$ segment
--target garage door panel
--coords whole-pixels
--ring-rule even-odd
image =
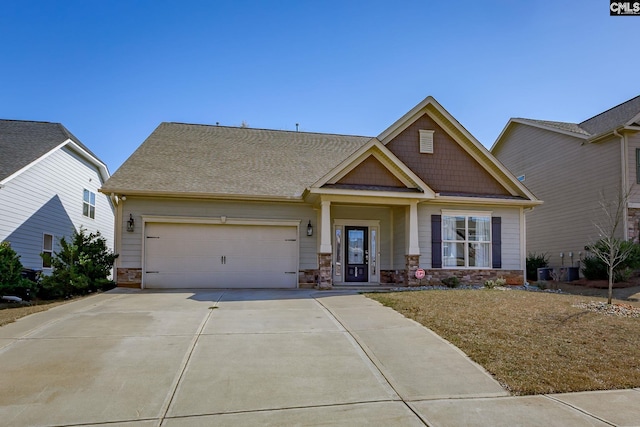
[[[297,287],[298,246],[297,237],[297,227],[285,226],[247,226],[191,224],[168,224],[150,223],[146,225],[145,254],[145,286],[151,288],[254,288]]]

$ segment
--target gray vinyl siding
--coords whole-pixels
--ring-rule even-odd
[[[424,203],[419,205],[418,211],[419,219],[420,263],[422,268],[431,268],[431,215],[441,215],[443,210],[451,210],[481,212],[490,212],[492,217],[501,217],[501,222],[502,240],[501,244],[502,262],[502,269],[509,270],[514,270],[525,269],[521,262],[522,258],[520,224],[520,208],[488,206],[485,207],[457,205],[432,205]]]
[[[317,214],[311,206],[306,204],[226,201],[208,201],[202,200],[138,198],[128,197],[126,201],[122,201],[121,236],[118,250],[121,255],[117,260],[117,267],[124,268],[142,268],[142,215],[218,218],[222,216],[229,218],[259,219],[268,220],[295,220],[300,221],[299,234],[299,244],[300,252],[299,269],[312,269],[318,267],[317,242],[319,231],[317,223]],[[126,223],[131,213],[136,224],[134,232],[126,232]],[[314,232],[312,237],[306,236],[306,230],[309,219],[314,226]]]
[[[108,197],[99,193],[98,189],[102,183],[97,169],[66,147],[49,155],[4,184],[0,191],[0,240],[8,240],[21,257],[21,262],[25,268],[42,269],[42,259],[39,255],[42,251],[43,236],[45,233],[54,235],[54,251],[59,251],[59,238],[71,236],[74,230],[78,230],[81,226],[90,232],[100,231],[106,239],[109,247],[113,248],[114,211]],[[95,220],[82,216],[83,191],[86,188],[96,194],[96,209]]]
[[[574,254],[574,265],[580,256],[585,256],[584,246],[598,238],[593,222],[600,220],[601,212],[598,204],[601,192],[608,199],[616,197],[621,181],[621,155],[619,138],[612,138],[594,144],[578,138],[516,123],[505,135],[493,154],[516,176],[525,175],[524,184],[544,203],[526,214],[527,234],[527,252],[548,253],[551,266],[570,265],[569,252]]]

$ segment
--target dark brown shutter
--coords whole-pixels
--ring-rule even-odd
[[[491,241],[492,249],[492,268],[502,268],[501,253],[501,217],[492,217],[492,243]]]
[[[432,256],[432,268],[442,268],[442,244],[441,221],[442,223],[441,215],[431,215],[431,226],[432,244],[431,248]]]

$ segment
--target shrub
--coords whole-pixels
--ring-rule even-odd
[[[113,282],[107,279],[114,262],[118,255],[110,251],[106,245],[106,241],[99,232],[93,233],[88,233],[82,227],[79,232],[74,232],[70,243],[63,237],[60,241],[61,251],[54,254],[51,261],[53,269],[52,275],[43,278],[40,296],[48,299],[66,297],[73,295],[80,295],[99,290],[105,290],[113,287]]]
[[[634,270],[640,267],[640,245],[626,241],[621,242],[622,251],[631,246],[631,251],[627,259],[618,265],[614,272],[614,282],[623,282],[629,280]],[[588,256],[581,261],[583,266],[581,270],[584,276],[589,280],[608,280],[608,269],[606,264],[601,260],[595,256]],[[592,246],[604,251],[604,247],[602,241],[598,241],[594,245],[585,247],[588,251]]]
[[[459,285],[460,281],[457,276],[451,276],[441,280],[442,284],[450,288],[455,288]]]
[[[526,272],[527,280],[533,281],[537,280],[537,269],[540,268],[548,267],[549,256],[546,253],[538,254],[534,252],[528,254],[526,261]]]
[[[34,283],[22,277],[23,265],[21,264],[19,255],[13,250],[8,242],[4,241],[0,243],[0,295],[7,295],[18,296],[24,299],[29,299],[31,292],[35,285]]]
[[[498,278],[494,280],[488,280],[484,282],[484,287],[488,289],[493,289],[497,287],[502,287],[506,285],[506,279],[502,278]]]

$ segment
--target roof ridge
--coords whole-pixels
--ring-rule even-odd
[[[15,122],[34,123],[53,124],[61,124],[58,122],[43,121],[37,120],[32,120],[12,119],[0,119],[0,121],[7,122]]]
[[[285,130],[262,128],[235,126],[222,125],[212,124],[192,123],[178,122],[162,122],[162,124],[175,124],[191,126],[199,126],[215,128],[222,128],[242,130],[264,131],[275,132],[307,134],[313,135],[336,136],[354,137],[365,138],[374,138],[374,136],[363,135],[345,134],[334,133],[312,132],[307,131]]]

